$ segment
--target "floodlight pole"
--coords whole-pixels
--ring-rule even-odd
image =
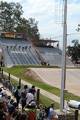
[[[64,0],[64,15],[63,28],[63,45],[62,58],[62,73],[61,86],[61,90],[60,103],[60,111],[62,112],[64,108],[64,93],[65,87],[66,73],[66,52],[67,38],[67,0]]]

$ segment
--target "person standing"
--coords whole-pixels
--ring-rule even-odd
[[[17,90],[15,92],[15,96],[17,104],[18,107],[19,103],[21,96],[21,87],[19,86],[17,86]]]
[[[33,84],[32,86],[29,90],[29,92],[33,94],[35,97],[36,91],[35,86]]]

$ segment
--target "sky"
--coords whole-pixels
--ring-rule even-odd
[[[35,18],[38,22],[38,26],[40,34],[41,34],[41,38],[48,38],[55,39],[60,41],[60,45],[62,45],[63,41],[63,37],[62,39],[63,33],[63,23],[62,25],[63,21],[63,1],[65,0],[1,0],[3,1],[14,2],[18,2],[22,5],[24,13],[23,16],[26,18],[31,18],[29,17]],[[76,31],[77,27],[77,26],[80,22],[80,0],[67,0],[68,2],[67,19],[67,31],[69,35],[68,36],[68,40],[67,44],[69,45],[73,39],[80,39],[80,36],[79,32]]]

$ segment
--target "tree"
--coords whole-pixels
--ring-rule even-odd
[[[76,39],[71,41],[73,42],[71,43],[74,43],[75,48],[77,45],[78,47],[79,42],[80,41]]]
[[[1,0],[0,7],[0,27],[3,29],[1,30],[5,32],[9,31],[7,32],[11,32],[15,31],[15,27],[16,27],[20,20],[20,18],[22,14],[22,8],[20,4],[18,3],[14,4],[16,3],[12,3],[2,2]]]
[[[28,30],[29,35],[33,38],[34,41],[37,40],[35,41],[39,40],[40,36],[39,31],[37,26],[38,22],[36,21],[34,20],[36,19],[29,18],[29,22],[30,28]]]
[[[76,30],[78,33],[80,30],[80,24],[78,24],[78,26]]]
[[[21,32],[28,33],[28,30],[30,26],[29,23],[29,21],[24,18],[21,18],[19,23],[17,24],[16,29],[15,27],[16,32]]]
[[[35,40],[39,40],[40,35],[39,32],[37,25],[37,21],[34,20],[36,19],[30,18],[29,19],[29,20],[24,19],[26,18],[21,18],[20,22],[16,28],[17,33],[18,32],[22,32],[26,33],[29,37],[33,39],[33,42]]]
[[[68,50],[67,51],[68,56],[70,56],[72,61],[72,62],[77,63],[78,63],[78,62],[80,59],[80,45],[78,40],[73,40],[72,43],[74,43],[73,46],[68,46]]]
[[[3,32],[22,32],[26,34],[31,38],[34,40],[38,40],[40,35],[39,32],[39,31],[37,26],[38,22],[34,20],[36,19],[31,18],[27,19],[23,17],[22,18],[23,12],[22,7],[19,3],[15,3],[13,2],[9,3],[1,1],[0,4],[0,28],[1,28]]]

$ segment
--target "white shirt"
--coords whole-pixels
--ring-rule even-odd
[[[26,101],[27,106],[29,103],[30,102],[35,99],[34,98],[34,97],[32,93],[27,93],[26,98],[27,98]]]

